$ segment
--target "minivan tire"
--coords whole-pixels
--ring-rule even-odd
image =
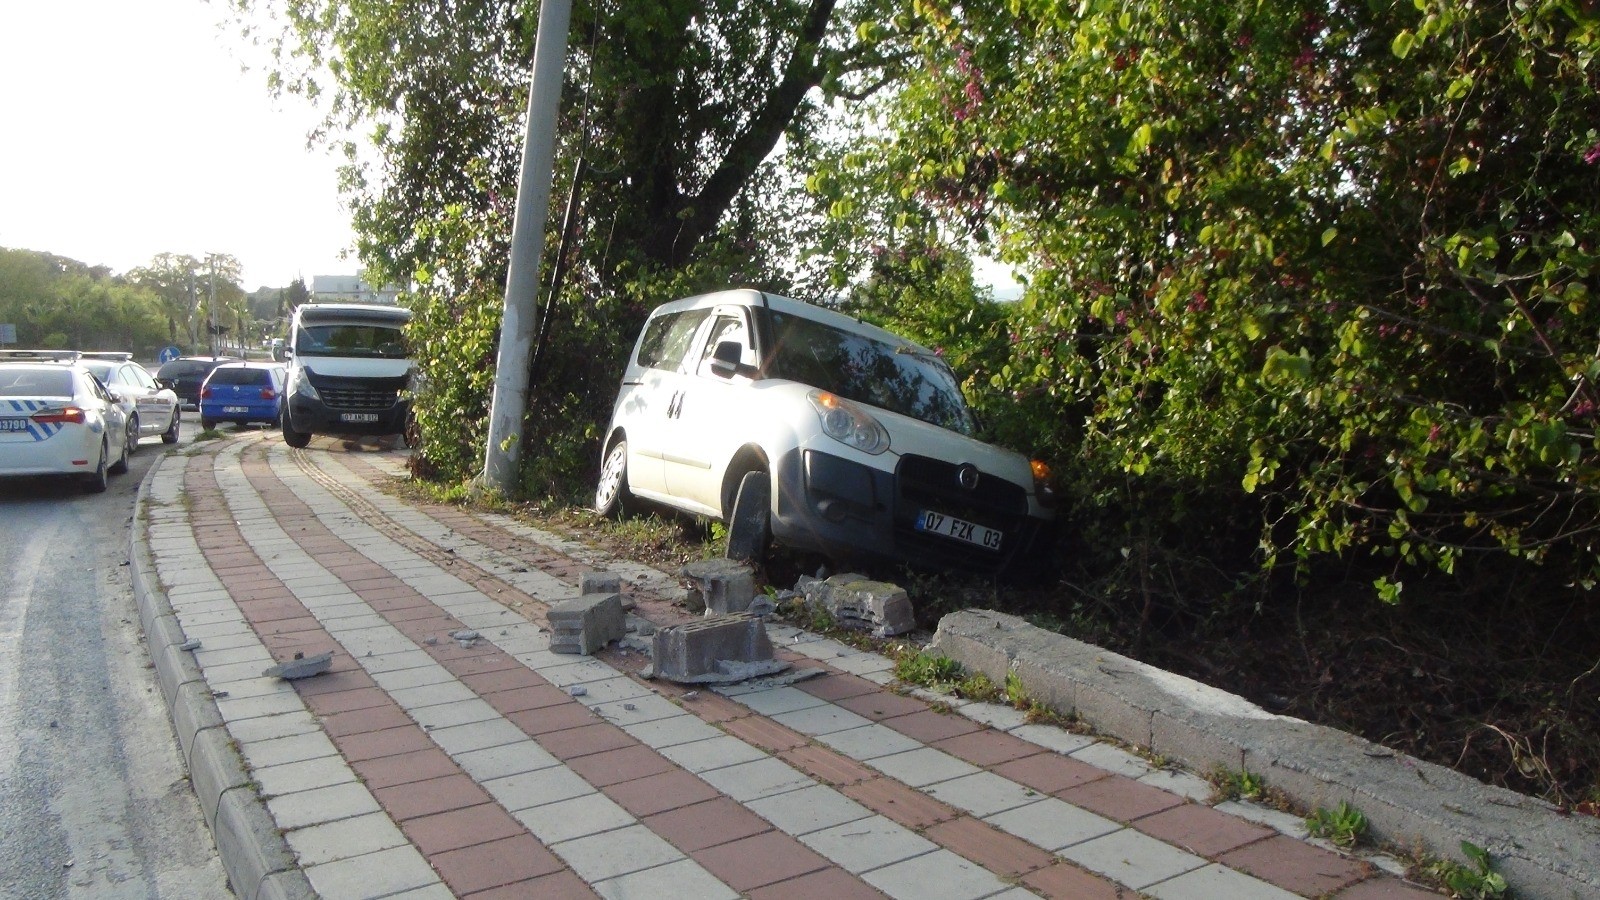
[[[627,440],[617,440],[610,448],[602,465],[597,484],[594,505],[595,511],[604,517],[619,518],[626,512],[626,500],[629,491],[627,473]]]
[[[741,480],[728,523],[726,558],[759,564],[764,563],[770,541],[771,485],[769,473],[761,471],[753,471],[745,474]]]
[[[284,409],[280,417],[281,429],[284,441],[289,447],[299,449],[308,447],[312,436],[309,432],[296,431],[292,429],[288,411]]]

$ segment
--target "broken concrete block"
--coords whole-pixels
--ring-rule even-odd
[[[804,595],[808,609],[828,613],[839,627],[869,631],[880,638],[910,632],[915,626],[914,614],[906,591],[895,584],[870,580],[860,574],[846,573],[820,580],[801,577],[796,588]]]
[[[306,658],[303,653],[297,652],[292,660],[274,665],[263,671],[263,677],[276,677],[288,680],[300,679],[317,675],[327,671],[331,668],[332,651]]]
[[[773,658],[773,649],[761,619],[745,613],[708,616],[700,621],[660,628],[653,637],[653,675],[681,683],[731,683],[788,669],[789,663]]]
[[[549,608],[546,617],[552,633],[550,651],[558,653],[590,655],[611,641],[622,638],[625,633],[624,613],[619,593],[587,595],[559,602]]]
[[[749,564],[739,561],[720,558],[693,561],[684,566],[679,575],[688,582],[691,593],[698,592],[708,615],[738,613],[747,610],[755,594],[754,573]]]
[[[622,581],[620,574],[610,572],[599,571],[580,573],[580,595],[621,593]]]

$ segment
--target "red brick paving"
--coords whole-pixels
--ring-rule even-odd
[[[1209,807],[1197,804],[1185,804],[1136,820],[1132,826],[1146,834],[1203,857],[1213,859],[1222,854],[1277,834],[1273,829],[1219,812]]]
[[[526,833],[525,828],[497,803],[489,802],[416,818],[400,823],[401,829],[424,856]]]
[[[666,811],[643,819],[645,825],[684,852],[689,853],[759,834],[772,829],[771,825],[738,803],[726,797],[717,798]]]
[[[1345,858],[1298,840],[1279,835],[1243,847],[1220,856],[1218,860],[1226,865],[1304,896],[1322,896],[1370,877],[1374,871],[1370,864]]]
[[[937,742],[934,747],[980,767],[988,768],[1002,763],[1038,754],[1042,751],[1039,746],[1011,735],[989,729],[984,729]]]
[[[1188,802],[1185,798],[1164,790],[1146,785],[1120,775],[1113,774],[1106,778],[1093,781],[1083,785],[1055,792],[1055,796],[1071,804],[1118,821],[1129,822]]]
[[[459,894],[468,894],[556,873],[565,868],[562,862],[530,835],[523,834],[433,855],[428,860],[450,888]]]
[[[1021,879],[1022,884],[1049,898],[1063,898],[1067,900],[1135,900],[1139,894],[1063,861],[1031,873]]]
[[[712,847],[695,854],[695,860],[722,881],[741,893],[834,866],[829,861],[787,834],[775,831],[770,831]]]
[[[907,736],[927,744],[979,730],[983,726],[959,714],[937,712],[923,705],[923,710],[906,715],[885,719],[883,724]]]
[[[839,868],[828,868],[751,891],[748,895],[752,900],[881,900],[885,895]]]
[[[925,837],[1003,877],[1016,877],[1051,865],[1057,859],[1053,854],[969,816],[963,816],[931,826],[922,833]]]
[[[1051,794],[1109,777],[1111,772],[1081,761],[1049,752],[1023,758],[998,765],[993,770],[996,774],[1046,794]]]
[[[913,830],[919,830],[956,817],[958,813],[954,808],[903,784],[880,777],[859,784],[842,786],[839,790],[847,796],[892,820]]]

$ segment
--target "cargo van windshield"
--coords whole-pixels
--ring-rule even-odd
[[[974,420],[949,367],[938,358],[793,315],[768,310],[773,347],[763,367],[765,375],[819,387],[844,398],[872,405],[969,436],[975,431]]]
[[[389,359],[407,359],[409,354],[401,329],[368,323],[322,324],[302,324],[295,339],[294,351],[297,356],[316,357],[363,357]]]

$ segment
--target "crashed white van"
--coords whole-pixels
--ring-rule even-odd
[[[305,304],[294,310],[286,352],[288,367],[281,421],[283,439],[290,447],[306,447],[313,434],[362,435],[390,435],[404,432],[410,409],[409,388],[414,368],[402,332],[412,313],[407,309],[384,304]]]
[[[729,524],[729,556],[761,559],[770,541],[842,560],[869,557],[933,568],[997,572],[1038,561],[1056,512],[1045,464],[974,438],[975,424],[951,370],[935,353],[875,326],[817,306],[752,290],[735,290],[688,298],[659,306],[646,321],[627,365],[604,441],[595,507],[613,515],[635,496]]]

